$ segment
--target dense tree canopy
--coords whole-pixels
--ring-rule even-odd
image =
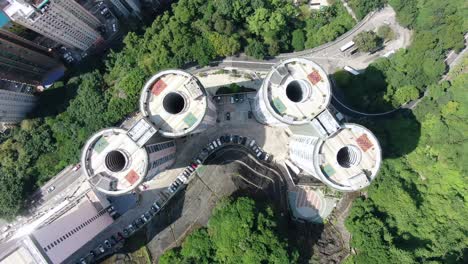
[[[386,0],[350,0],[349,3],[355,14],[358,19],[362,19],[363,18],[370,12],[374,10],[382,8],[386,2]]]
[[[468,190],[466,183],[468,172],[468,124],[468,95],[466,91],[468,59],[464,60],[463,65],[450,73],[450,81],[438,82],[445,70],[444,57],[449,49],[458,50],[463,46],[463,34],[467,29],[463,21],[463,15],[459,8],[463,1],[442,2],[438,1],[409,1],[389,0],[390,4],[395,7],[400,22],[415,29],[414,41],[408,50],[398,52],[390,58],[377,61],[368,68],[365,74],[356,78],[340,73],[335,77],[344,83],[360,84],[360,90],[366,93],[364,100],[367,104],[368,109],[377,109],[383,102],[377,100],[378,96],[394,107],[409,100],[416,98],[423,89],[427,89],[427,96],[420,102],[412,113],[374,122],[374,130],[379,136],[385,152],[385,157],[380,174],[374,183],[368,188],[367,198],[361,198],[356,201],[347,220],[347,226],[352,234],[352,245],[358,253],[347,259],[347,263],[466,263],[468,243],[468,215],[466,197]],[[372,91],[365,81],[375,75],[386,84],[377,88],[377,93]],[[415,133],[414,124],[420,124],[420,134]],[[378,103],[374,105],[368,98],[374,98]],[[355,96],[353,100],[358,100],[359,96]]]
[[[429,86],[429,96],[423,99],[415,111],[417,120],[421,125],[421,134],[416,148],[404,157],[385,160],[376,182],[368,190],[368,199],[359,199],[355,204],[346,223],[353,235],[352,245],[357,248],[358,254],[349,259],[356,263],[418,263],[463,263],[462,259],[466,256],[468,224],[468,214],[465,196],[468,192],[466,181],[468,170],[468,134],[468,126],[466,122],[468,118],[468,97],[466,93],[466,84],[468,80],[468,74],[464,73],[458,76],[452,81]],[[390,119],[379,125],[390,133],[394,133],[399,119]],[[400,136],[387,141],[399,149],[405,145],[401,140],[407,133],[400,129]]]
[[[216,206],[210,219],[207,228],[201,228],[191,233],[184,241],[181,248],[173,249],[164,253],[160,260],[160,264],[193,263],[249,263],[253,264],[262,263],[297,263],[297,252],[293,250],[289,250],[287,242],[279,237],[276,230],[276,222],[274,214],[271,208],[259,208],[252,199],[246,198],[240,198],[236,200],[226,200],[222,201]]]
[[[372,31],[363,31],[356,35],[353,39],[355,43],[355,45],[360,51],[365,52],[369,52],[373,51],[379,46],[380,42],[380,40],[378,36]]]
[[[464,46],[464,32],[468,31],[468,26],[465,22],[463,9],[458,7],[463,6],[463,1],[459,0],[443,2],[434,0],[423,1],[417,0],[399,2],[395,0],[389,2],[396,7],[398,21],[401,22],[400,12],[404,12],[403,24],[411,21],[411,26],[415,31],[412,43],[409,48],[405,50],[401,49],[389,58],[382,58],[374,62],[369,66],[372,70],[366,70],[362,76],[349,76],[344,78],[345,73],[340,73],[338,77],[340,89],[342,88],[353,107],[366,112],[389,110],[393,108],[403,101],[401,96],[408,97],[408,86],[412,86],[411,95],[416,94],[416,88],[420,94],[429,85],[437,82],[446,70],[444,59],[449,50],[459,51]],[[406,6],[418,5],[417,12],[410,12],[416,17],[406,18]],[[368,86],[364,81],[377,78],[382,79],[380,86]],[[358,93],[354,88],[357,84],[364,93]],[[406,91],[398,91],[401,87],[405,87]]]
[[[387,41],[389,40],[393,40],[395,38],[395,34],[391,27],[387,25],[381,25],[377,30],[377,36]]]

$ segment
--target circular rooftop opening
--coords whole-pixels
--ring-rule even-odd
[[[125,155],[125,154],[118,150],[113,150],[108,153],[105,158],[105,164],[108,169],[113,172],[117,172],[121,171],[126,167],[127,163],[127,159]]]
[[[361,153],[357,147],[353,146],[345,146],[338,151],[337,156],[337,161],[340,166],[344,168],[350,168],[350,167],[358,165],[360,161],[361,157]]]
[[[175,93],[168,93],[163,100],[163,106],[166,111],[171,114],[177,114],[181,112],[185,107],[185,101],[181,94]]]
[[[308,96],[311,89],[307,82],[306,82],[302,80],[293,80],[287,85],[286,90],[286,94],[289,100],[296,103],[303,102]]]

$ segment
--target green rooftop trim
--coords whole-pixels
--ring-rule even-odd
[[[277,110],[279,113],[283,113],[285,112],[287,108],[286,107],[278,97],[272,100],[273,104],[273,105]]]
[[[94,147],[94,150],[99,153],[101,153],[109,144],[107,140],[103,137],[101,137],[96,143]]]
[[[190,127],[192,127],[197,121],[197,119],[191,112],[189,113],[184,117],[183,121]]]
[[[323,171],[326,175],[326,176],[330,177],[336,173],[336,172],[332,166],[328,164],[322,167]]]
[[[39,8],[41,8],[49,2],[49,0],[46,0],[42,1],[38,6],[37,4],[37,8],[41,9]]]

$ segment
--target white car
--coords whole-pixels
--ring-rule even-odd
[[[182,174],[178,176],[177,179],[181,180],[184,184],[185,183],[189,180],[188,179],[185,175]]]

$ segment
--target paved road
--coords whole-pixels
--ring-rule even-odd
[[[72,166],[68,166],[58,174],[50,180],[43,186],[34,192],[27,202],[30,205],[27,212],[23,215],[19,216],[13,221],[9,222],[5,221],[0,222],[0,228],[7,225],[12,226],[8,232],[14,232],[20,228],[35,220],[39,214],[42,214],[51,209],[60,203],[65,199],[72,196],[76,190],[85,179],[81,170],[73,171]],[[52,187],[55,189],[49,192],[48,189]]]
[[[217,61],[213,61],[208,67],[192,67],[186,70],[194,73],[221,68],[241,68],[260,71],[268,71],[273,65],[285,59],[300,57],[308,58],[317,62],[326,70],[330,73],[347,65],[351,66],[357,69],[364,69],[373,61],[389,51],[407,47],[411,41],[411,31],[400,26],[396,20],[396,14],[392,8],[387,7],[368,15],[350,30],[335,40],[312,49],[305,50],[300,52],[284,53],[272,58],[267,58],[264,60],[259,60],[249,57],[244,54],[228,57],[223,60]],[[386,44],[384,49],[372,54],[366,54],[358,53],[354,55],[349,55],[340,51],[339,48],[354,38],[359,33],[363,31],[375,30],[382,25],[390,25],[395,32],[397,36],[395,40]]]

